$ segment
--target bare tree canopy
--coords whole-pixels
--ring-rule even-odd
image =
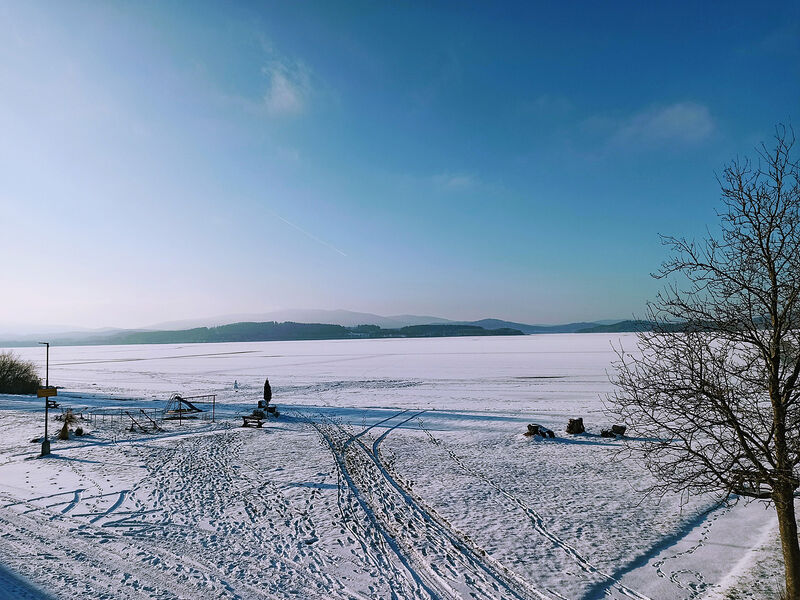
[[[648,319],[655,323],[653,331],[639,332],[637,352],[619,351],[613,381],[616,385],[608,406],[617,418],[629,424],[645,441],[630,444],[631,451],[640,455],[657,480],[652,491],[714,492],[770,499],[775,503],[783,545],[788,598],[800,600],[800,561],[794,505],[800,450],[800,178],[798,164],[791,152],[796,139],[791,128],[777,127],[774,146],[760,145],[755,160],[733,160],[719,179],[722,195],[719,232],[700,243],[675,236],[662,238],[671,255],[655,276],[666,280],[666,287],[648,307]]]

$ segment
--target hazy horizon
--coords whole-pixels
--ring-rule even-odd
[[[492,315],[486,315],[472,319],[454,317],[447,315],[417,315],[409,313],[390,315],[380,315],[363,311],[352,311],[345,309],[279,309],[271,311],[190,317],[167,321],[153,322],[127,327],[111,324],[107,324],[96,327],[66,323],[26,323],[0,322],[0,336],[17,335],[24,336],[98,331],[122,329],[164,329],[189,328],[203,326],[215,326],[258,317],[270,320],[298,320],[303,323],[304,314],[330,313],[331,321],[336,313],[375,315],[383,319],[395,319],[403,317],[429,317],[435,320],[440,319],[456,322],[469,322],[487,319],[493,319],[537,326],[549,326],[580,322],[611,323],[623,321],[634,316],[615,318],[596,318],[585,320],[580,319],[549,323],[529,322]],[[353,321],[353,324],[375,324],[373,323],[364,323]]]
[[[739,1],[720,9],[704,4],[581,3],[560,5],[461,3],[425,4],[292,2],[178,3],[32,2],[0,5],[0,127],[0,220],[7,259],[0,273],[0,326],[48,325],[135,328],[155,323],[310,306],[387,315],[421,314],[467,321],[493,317],[526,323],[553,324],[639,315],[661,285],[649,277],[665,257],[658,234],[700,236],[716,222],[718,186],[714,176],[735,156],[752,155],[754,145],[770,139],[777,122],[791,122],[800,94],[800,4],[780,1],[757,9]]]

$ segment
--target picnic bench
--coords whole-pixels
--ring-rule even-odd
[[[259,416],[249,415],[242,415],[243,421],[242,427],[254,427],[261,428],[264,422],[264,418]]]

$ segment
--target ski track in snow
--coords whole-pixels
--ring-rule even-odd
[[[315,427],[328,445],[347,485],[347,491],[368,518],[373,530],[361,533],[372,542],[378,539],[378,546],[392,551],[379,558],[381,563],[400,563],[391,570],[397,575],[405,575],[406,581],[397,582],[396,588],[402,598],[505,598],[550,600],[555,597],[534,588],[488,557],[462,534],[458,533],[441,517],[414,497],[409,489],[392,476],[380,459],[379,443],[395,429],[417,417],[425,411],[417,412],[393,424],[369,447],[360,440],[369,430],[409,413],[407,409],[365,428],[358,434],[348,433],[344,427],[330,420],[318,421],[306,416],[306,420]],[[347,497],[341,501],[345,520],[358,520],[358,516],[352,514],[353,506]]]
[[[307,510],[299,510],[283,497],[281,490],[266,480],[243,476],[230,463],[241,451],[243,436],[224,430],[215,434],[196,437],[191,443],[179,439],[175,448],[151,447],[150,464],[158,465],[132,489],[106,494],[85,494],[84,488],[0,505],[0,546],[16,548],[16,552],[2,552],[6,556],[19,555],[47,562],[82,565],[78,570],[94,573],[85,582],[64,574],[54,577],[54,584],[83,590],[99,598],[119,597],[128,586],[143,597],[265,597],[292,592],[303,597],[359,597],[326,573],[326,558],[311,550],[317,534]],[[179,585],[128,566],[131,560],[151,566],[157,571],[169,571]],[[186,566],[186,547],[197,547],[192,556],[214,556],[214,562],[195,557],[193,566]],[[277,519],[292,535],[272,538],[270,534]],[[213,532],[191,526],[197,517],[205,520]],[[125,549],[107,557],[105,548],[115,548],[126,538]],[[85,543],[83,539],[98,540],[105,550],[93,554],[94,542]],[[39,577],[52,571],[36,567],[29,574]],[[65,516],[83,524],[66,528]],[[33,548],[49,548],[47,553],[30,554]],[[256,554],[263,551],[267,559],[261,567],[252,567],[265,558]],[[126,564],[126,570],[113,574],[119,564]],[[43,515],[52,526],[41,526]],[[216,476],[202,476],[212,468]],[[319,491],[311,490],[311,502]],[[181,514],[175,514],[174,507],[179,505]],[[176,574],[186,570],[187,576]]]
[[[441,441],[436,439],[429,431],[425,430],[432,442],[436,445],[442,447],[456,464],[466,473],[483,481],[493,488],[517,507],[529,518],[536,532],[543,536],[568,555],[585,572],[598,575],[610,582],[611,586],[627,598],[631,598],[635,600],[653,600],[648,597],[624,585],[611,575],[598,568],[582,555],[571,545],[547,529],[540,514],[504,488],[496,483],[490,478],[469,466],[449,448],[444,445]]]
[[[304,508],[292,503],[245,448],[249,432],[223,427],[191,434],[154,436],[149,444],[119,444],[147,457],[148,474],[128,488],[106,493],[102,484],[67,460],[65,464],[94,489],[80,488],[0,504],[0,547],[5,555],[19,555],[37,566],[24,572],[33,578],[45,576],[57,586],[81,590],[98,598],[119,598],[121,592],[148,598],[207,597],[245,598],[297,594],[309,598],[353,598],[387,595],[397,598],[499,598],[553,600],[565,598],[557,590],[535,586],[493,559],[466,535],[456,530],[413,492],[411,485],[381,457],[381,444],[393,432],[427,412],[402,409],[355,432],[330,417],[297,412],[299,417],[323,439],[333,458],[337,479],[338,511],[359,552],[351,548],[351,558],[374,582],[365,596],[345,586],[328,568],[342,559],[315,548],[320,536],[311,513],[320,490],[313,488]],[[649,600],[596,567],[567,542],[547,530],[540,514],[480,471],[471,467],[419,423],[419,427],[465,472],[487,483],[529,518],[534,530],[574,560],[585,572],[611,580],[610,586],[627,599]],[[663,572],[664,560],[656,564],[658,577],[668,577],[693,600],[706,588],[700,572]],[[79,571],[91,573],[86,579],[64,573],[53,576],[54,564],[80,565]],[[369,442],[366,437],[379,426],[385,430]],[[41,515],[50,526],[41,527]],[[33,548],[48,548],[32,555]],[[291,535],[275,533],[278,527]]]
[[[151,406],[177,388],[218,390],[221,381],[240,380],[240,391],[220,395],[220,423],[170,424],[167,431],[148,436],[116,430],[103,422],[90,437],[55,444],[53,459],[30,460],[33,412],[39,405],[0,396],[0,416],[7,431],[19,431],[17,438],[0,446],[0,556],[6,567],[59,597],[128,598],[285,598],[331,599],[574,600],[587,590],[620,600],[650,600],[650,597],[634,589],[642,579],[627,579],[614,569],[623,554],[613,538],[617,533],[571,537],[569,519],[592,518],[581,512],[559,511],[558,499],[527,497],[507,478],[531,469],[529,459],[541,459],[538,469],[563,458],[591,477],[591,445],[570,445],[569,453],[553,453],[558,446],[534,446],[514,441],[534,413],[538,421],[553,426],[566,414],[595,415],[592,401],[604,384],[607,338],[585,337],[585,344],[598,344],[576,352],[569,337],[510,340],[382,341],[368,344],[264,344],[220,345],[234,351],[202,352],[187,347],[71,349],[73,356],[52,365],[68,374],[77,388],[73,394],[88,404]],[[668,550],[646,568],[674,591],[669,599],[696,600],[714,585],[701,565],[691,563],[722,513],[718,511],[696,528],[700,541]],[[285,385],[274,385],[282,415],[263,429],[232,427],[234,415],[253,408],[269,360],[270,376],[284,368]],[[441,460],[445,471],[475,485],[448,489],[446,481],[417,485],[410,479],[425,479],[426,460]],[[479,454],[466,459],[452,448],[446,432],[466,437],[461,453],[496,442],[497,465],[481,459]],[[605,513],[608,529],[618,526],[628,544],[636,531],[624,524],[626,508],[635,503],[614,505]],[[654,528],[630,553],[641,555],[674,528]],[[480,520],[462,518],[457,511],[470,508],[464,514],[511,522],[483,536]],[[101,376],[114,383],[103,388],[116,397],[103,399],[97,388],[86,388]],[[530,543],[538,552],[515,554],[515,544]],[[399,460],[393,449],[419,445]],[[548,564],[525,564],[520,557],[534,556]],[[580,494],[605,481],[595,477]],[[560,351],[544,344],[566,344]]]

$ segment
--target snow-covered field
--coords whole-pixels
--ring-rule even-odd
[[[53,443],[53,456],[35,459],[43,426],[42,400],[0,395],[0,597],[119,598],[378,598],[685,599],[706,597],[720,580],[735,586],[738,572],[746,572],[754,550],[774,539],[773,514],[757,504],[715,508],[705,498],[645,498],[640,492],[649,478],[640,465],[613,460],[621,442],[601,438],[602,396],[609,388],[606,372],[613,357],[611,342],[634,346],[633,336],[592,334],[499,337],[51,348],[50,383],[59,386],[59,402],[85,414],[96,407],[162,408],[170,394],[217,394],[216,421],[167,422],[162,433],[129,432],[119,421],[83,423],[90,435]],[[268,375],[281,416],[261,429],[240,427],[240,416],[254,409]],[[521,435],[532,421],[552,428],[559,438],[545,441]],[[584,417],[589,433],[576,437],[563,433],[568,417]],[[44,348],[24,348],[15,352],[43,364]]]

